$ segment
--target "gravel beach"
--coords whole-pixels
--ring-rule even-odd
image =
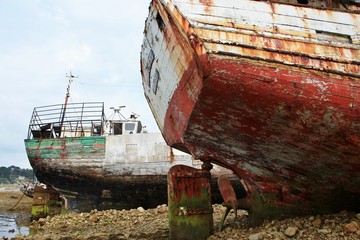
[[[167,207],[164,205],[155,209],[145,210],[141,208],[127,211],[117,211],[113,210],[101,211],[94,210],[90,213],[71,213],[50,218],[42,219],[32,224],[33,228],[37,230],[37,234],[26,238],[19,237],[15,239],[109,239],[150,239],[157,240],[169,238],[169,231],[167,213]],[[208,238],[209,240],[222,239],[232,240],[239,239],[259,240],[262,239],[335,239],[360,239],[360,214],[351,213],[344,211],[338,214],[319,216],[311,216],[304,218],[293,218],[280,221],[270,221],[257,228],[250,228],[246,226],[246,216],[245,211],[238,220],[234,222],[234,213],[229,214],[224,230],[220,232],[217,230],[224,208],[220,205],[214,205],[214,224],[215,230],[214,234]]]
[[[161,205],[154,209],[145,210],[141,208],[129,210],[111,210],[101,211],[93,210],[89,213],[69,213],[52,217],[47,217],[31,223],[34,234],[30,236],[17,235],[14,239],[49,239],[60,240],[83,239],[151,239],[161,240],[169,238],[169,227],[167,215],[167,205]],[[310,216],[299,218],[292,218],[281,220],[266,221],[263,225],[253,228],[247,226],[247,212],[241,210],[236,221],[234,221],[234,213],[231,211],[225,222],[224,230],[220,232],[218,230],[221,217],[225,208],[220,205],[213,205],[214,213],[214,234],[208,238],[209,240],[222,239],[232,240],[239,239],[259,240],[264,239],[331,239],[335,240],[340,239],[349,240],[356,239],[360,239],[360,213],[356,213],[344,211],[336,214],[316,216]],[[0,192],[2,209],[4,201],[7,206],[11,206],[18,201],[21,194],[20,192]],[[27,206],[27,210],[30,211],[28,198],[24,198],[27,203],[23,202],[23,206]],[[26,207],[20,207],[21,211],[25,211]]]

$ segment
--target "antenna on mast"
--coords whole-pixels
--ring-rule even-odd
[[[75,77],[71,72],[71,69],[70,71],[70,75],[66,74],[66,77],[68,77],[68,82],[67,91],[65,99],[65,103],[64,106],[61,120],[60,125],[60,129],[62,129],[63,124],[65,116],[67,106],[68,102],[68,99],[70,95],[70,88],[72,81],[73,83],[73,78],[78,78],[78,76]]]
[[[67,73],[66,76],[68,79],[68,83],[66,96],[66,100],[65,105],[67,104],[67,99],[70,95],[70,88],[72,81],[73,83],[73,78],[78,78],[78,76],[74,76],[71,72],[71,71],[70,69],[70,74],[68,75]]]

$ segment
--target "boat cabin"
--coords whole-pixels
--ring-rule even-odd
[[[133,119],[135,120],[129,119],[131,120],[108,120],[107,123],[108,127],[106,131],[109,135],[118,135],[135,134],[142,133],[143,129],[142,125],[140,121]]]

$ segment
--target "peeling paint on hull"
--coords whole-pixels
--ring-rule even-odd
[[[145,134],[117,135],[113,136],[72,137],[53,139],[26,139],[25,144],[28,158],[38,180],[59,190],[64,196],[68,196],[67,203],[69,209],[78,209],[84,211],[88,211],[95,208],[100,209],[116,208],[127,209],[136,208],[140,206],[147,208],[155,207],[162,204],[167,203],[167,174],[169,169],[176,164],[183,164],[200,168],[200,162],[195,160],[189,155],[167,146],[160,133],[147,133]],[[220,193],[215,193],[214,201],[221,202]],[[217,186],[215,178],[212,185]],[[216,169],[215,175],[219,174]]]
[[[141,68],[145,95],[166,141],[170,146],[189,152],[196,158],[226,166],[246,181],[253,196],[253,211],[260,218],[332,212],[347,208],[359,211],[360,185],[360,46],[357,40],[360,33],[359,10],[328,9],[316,7],[256,1],[234,1],[216,0],[203,3],[199,1],[174,1],[165,3],[158,0],[153,0],[145,27],[141,58]]]

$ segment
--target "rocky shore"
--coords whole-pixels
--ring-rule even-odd
[[[82,239],[147,239],[160,240],[169,238],[169,230],[166,204],[153,209],[145,210],[141,208],[130,210],[111,210],[101,211],[93,210],[89,213],[70,213],[53,217],[48,217],[32,223],[31,227],[35,230],[36,234],[31,236],[18,236],[14,239],[55,239],[59,240]],[[360,214],[344,211],[337,214],[317,216],[310,216],[302,218],[293,218],[280,221],[276,220],[266,222],[259,227],[254,228],[248,227],[246,223],[247,214],[244,210],[240,212],[240,217],[234,221],[234,213],[230,213],[225,223],[225,227],[223,231],[218,230],[221,217],[225,208],[220,205],[214,205],[214,234],[208,238],[209,240],[222,239],[232,240],[239,239],[259,240],[264,239],[342,239],[346,240],[360,239]]]
[[[52,217],[47,217],[31,223],[32,235],[28,236],[18,235],[12,239],[34,239],[61,240],[84,239],[147,239],[160,240],[169,238],[169,226],[167,214],[167,205],[161,205],[154,209],[145,210],[141,208],[129,210],[111,210],[101,211],[93,210],[89,213],[69,213]],[[225,208],[220,205],[213,205],[214,213],[214,234],[207,239],[210,240],[225,239],[229,240],[242,239],[252,240],[271,239],[312,239],[316,240],[325,239],[338,240],[342,239],[347,240],[360,239],[360,213],[356,213],[344,211],[336,214],[316,216],[299,217],[282,220],[267,221],[261,226],[254,228],[247,226],[247,211],[242,211],[238,212],[238,217],[234,222],[234,213],[230,212],[229,216],[227,217],[223,231],[219,231],[219,224]],[[7,210],[13,206],[21,197],[21,192],[3,191],[0,194],[0,209]],[[31,198],[23,198],[16,206],[15,211],[28,212],[30,215],[31,209]]]

